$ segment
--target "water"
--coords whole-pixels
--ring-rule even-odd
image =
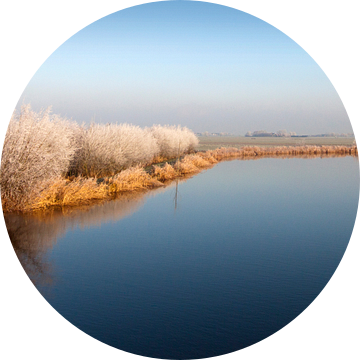
[[[159,358],[199,358],[215,356],[238,350],[260,341],[282,328],[303,311],[322,290],[336,269],[344,253],[352,232],[358,204],[359,180],[357,158],[347,157],[320,159],[267,159],[223,162],[192,178],[169,187],[144,194],[130,194],[113,201],[86,209],[23,216],[7,215],[6,220],[11,239],[19,259],[37,288],[56,310],[77,327],[104,343],[135,354]]]

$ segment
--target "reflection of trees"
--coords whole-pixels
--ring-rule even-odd
[[[117,199],[92,206],[75,208],[67,208],[49,211],[23,214],[11,213],[5,214],[5,220],[10,239],[20,262],[31,280],[36,285],[48,285],[53,281],[51,264],[48,255],[58,238],[64,235],[68,229],[77,226],[82,228],[94,226],[99,226],[103,223],[117,221],[136,212],[145,203],[145,192],[141,193],[132,193],[120,195]]]
[[[52,217],[58,221],[66,221],[66,228],[77,226],[81,228],[96,226],[109,222],[115,222],[123,218],[131,215],[139,209],[144,204],[146,192],[139,192],[137,193],[127,193],[120,195],[112,201],[107,201],[90,206],[72,207],[63,208],[62,210],[52,214]],[[43,212],[37,214],[41,216],[41,220],[44,221],[44,216],[47,214]]]
[[[22,216],[15,214],[8,214],[4,216],[9,235],[16,254],[24,269],[33,283],[36,284],[43,285],[51,283],[51,267],[50,263],[46,261],[46,255],[47,251],[53,244],[59,234],[63,233],[58,225],[50,226],[46,223],[43,223],[30,216]]]

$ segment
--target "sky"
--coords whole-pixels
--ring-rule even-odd
[[[35,110],[52,106],[53,112],[80,122],[124,122],[142,126],[150,126],[154,124],[178,124],[189,127],[196,132],[226,132],[243,135],[248,131],[264,130],[274,132],[283,129],[301,134],[335,133],[352,133],[350,122],[343,105],[329,79],[309,55],[285,34],[263,21],[246,13],[227,7],[209,3],[185,1],[171,1],[144,4],[116,12],[93,23],[74,35],[56,50],[39,69],[23,92],[18,105],[30,103]]]

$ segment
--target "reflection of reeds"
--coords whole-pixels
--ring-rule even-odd
[[[52,208],[45,211],[36,211],[24,213],[4,213],[5,221],[10,238],[16,254],[24,269],[33,283],[38,286],[44,286],[51,285],[55,280],[53,274],[53,269],[47,255],[48,251],[55,245],[58,238],[65,235],[68,229],[72,229],[76,227],[84,228],[98,226],[110,222],[115,222],[131,215],[144,205],[146,198],[166,190],[164,186],[149,192],[126,192],[118,194],[110,201],[98,203],[91,206],[77,206],[57,208]],[[168,186],[173,186],[173,183]]]
[[[53,247],[57,239],[65,234],[68,229],[77,226],[83,228],[91,226],[100,226],[100,224],[112,221],[117,221],[137,211],[144,203],[145,197],[145,193],[125,193],[113,201],[97,204],[93,206],[79,207],[67,207],[60,209],[53,209],[46,212],[42,211],[36,211],[24,214],[12,213],[5,214],[5,220],[10,239],[20,262],[33,283],[37,285],[48,285],[53,282],[52,269],[51,265],[46,256],[47,252]]]
[[[255,146],[238,148],[222,148],[186,155],[182,159],[178,159],[173,165],[166,163],[162,166],[154,165],[148,172],[139,165],[122,171],[114,176],[100,179],[77,177],[71,179],[59,178],[41,192],[39,196],[32,198],[21,210],[31,210],[48,209],[53,207],[76,206],[89,204],[97,200],[102,200],[113,198],[116,194],[154,188],[162,186],[169,181],[191,175],[211,166],[219,161],[235,159],[247,160],[258,159],[266,157],[276,157],[285,158],[298,157],[302,158],[348,156],[358,156],[357,146],[343,146],[286,146],[268,148]],[[4,202],[3,207],[5,211],[9,210]]]
[[[32,215],[28,214],[20,216],[12,213],[10,214],[5,214],[5,221],[10,238],[16,254],[24,269],[31,280],[34,284],[47,285],[52,282],[51,273],[52,269],[50,264],[45,257],[47,251],[56,241],[57,237],[64,233],[64,228],[61,222],[48,226],[47,222],[37,221]]]

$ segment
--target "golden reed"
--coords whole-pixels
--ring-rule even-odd
[[[239,148],[222,148],[186,155],[171,165],[166,162],[163,166],[153,165],[148,172],[140,165],[124,170],[114,176],[99,179],[82,177],[60,178],[49,185],[40,195],[35,197],[26,205],[17,206],[3,198],[2,202],[4,211],[30,211],[47,209],[55,207],[76,206],[91,204],[95,201],[110,199],[121,193],[153,188],[162,186],[172,180],[194,174],[205,168],[208,168],[220,161],[234,159],[259,159],[265,157],[279,157],[284,158],[299,157],[303,158],[349,156],[358,156],[357,146],[290,146],[268,147],[246,146]]]

